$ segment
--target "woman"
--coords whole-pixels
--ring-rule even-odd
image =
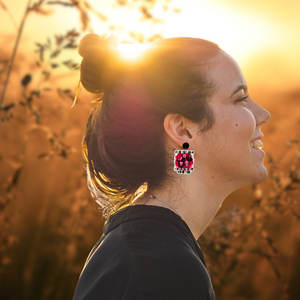
[[[147,299],[198,300],[215,299],[211,278],[200,247],[197,241],[214,217],[227,196],[238,188],[263,181],[268,176],[263,162],[265,155],[260,141],[263,136],[261,126],[270,120],[270,114],[250,97],[246,81],[239,66],[233,58],[212,42],[194,38],[175,38],[159,40],[148,45],[142,56],[131,62],[123,60],[109,39],[104,41],[96,34],[88,34],[81,39],[78,52],[82,57],[80,82],[90,93],[103,93],[102,100],[89,116],[82,144],[90,191],[103,208],[103,214],[107,217],[102,236],[89,255],[78,282],[73,300],[114,299]],[[194,150],[194,168],[191,174],[177,174],[174,170],[174,150],[183,150],[183,143],[188,143],[190,149]]]
[[[187,169],[189,166],[189,161],[187,160],[185,160],[184,164]]]

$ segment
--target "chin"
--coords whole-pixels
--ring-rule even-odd
[[[260,183],[264,181],[268,176],[268,172],[265,166],[263,164],[258,171],[256,175],[253,179],[252,183]]]
[[[259,168],[259,169],[252,170],[250,177],[248,173],[248,175],[245,179],[245,180],[241,186],[242,187],[252,184],[259,183],[263,182],[268,176],[268,172],[265,166],[263,165],[262,164]]]

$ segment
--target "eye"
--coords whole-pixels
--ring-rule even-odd
[[[249,96],[250,95],[243,97],[237,100],[236,103],[239,102],[240,102],[244,101],[245,103],[249,102],[246,100]]]

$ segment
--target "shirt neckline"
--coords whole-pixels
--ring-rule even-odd
[[[173,211],[167,208],[159,206],[149,205],[145,205],[141,204],[141,205],[128,206],[124,209],[109,217],[106,224],[103,229],[103,238],[111,231],[115,228],[121,224],[131,220],[141,220],[151,218],[172,222],[179,230],[184,232],[190,237],[196,248],[195,249],[199,255],[201,260],[206,268],[207,268],[204,256],[201,247],[199,243],[195,238],[187,224],[180,216]]]
[[[171,210],[167,208],[159,206],[138,204],[139,205],[129,206],[113,215],[109,217],[106,224],[103,229],[105,235],[118,226],[122,223],[132,220],[153,218],[171,222],[189,234],[195,242],[197,242],[186,222],[177,214]]]

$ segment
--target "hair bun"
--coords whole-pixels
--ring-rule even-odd
[[[98,55],[99,57],[99,53],[103,52],[103,54],[106,52],[113,51],[114,47],[115,45],[116,47],[116,37],[112,35],[108,38],[109,39],[103,40],[99,35],[92,33],[91,33],[82,37],[79,44],[78,49],[78,53],[84,58],[90,56]]]
[[[116,37],[111,35],[108,39],[103,40],[98,34],[91,33],[82,37],[79,43],[78,47],[78,51],[79,55],[83,57],[82,62],[80,66],[80,79],[82,84],[87,91],[94,94],[103,93],[113,81],[114,65],[111,64],[115,61],[115,46],[117,45],[117,41]]]

